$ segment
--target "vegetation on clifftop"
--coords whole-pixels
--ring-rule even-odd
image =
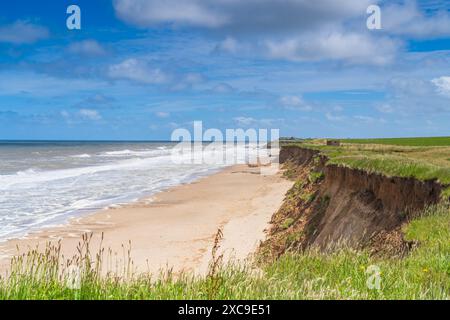
[[[285,145],[295,145],[320,151],[324,155],[329,159],[328,163],[364,170],[370,172],[374,172],[390,176],[409,177],[421,180],[437,180],[445,186],[450,184],[450,137],[443,137],[441,138],[410,138],[388,139],[369,139],[341,140],[341,146],[330,146],[326,145],[325,140],[308,140],[292,143],[286,142]],[[450,189],[447,188],[444,192],[444,196],[450,196]]]
[[[421,137],[417,138],[389,138],[367,139],[346,139],[340,140],[344,143],[365,144],[383,144],[388,145],[411,146],[450,146],[450,137]]]

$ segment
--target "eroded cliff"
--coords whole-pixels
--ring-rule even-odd
[[[327,159],[317,151],[296,146],[288,146],[281,149],[280,161],[285,168],[285,174],[296,181],[295,185],[288,193],[282,207],[273,217],[272,222],[273,226],[266,242],[262,244],[262,251],[276,256],[290,249],[301,250],[310,247],[317,247],[323,250],[343,245],[354,247],[362,247],[371,246],[374,251],[382,251],[387,248],[398,255],[404,253],[411,244],[403,240],[400,227],[417,212],[426,206],[439,202],[442,187],[437,181],[421,181],[411,178],[391,177],[336,165],[327,165]]]

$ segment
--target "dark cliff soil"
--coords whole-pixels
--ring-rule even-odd
[[[329,250],[344,245],[358,248],[369,247],[374,254],[404,255],[413,244],[404,241],[400,227],[418,211],[431,204],[439,202],[442,187],[439,183],[432,181],[421,181],[409,178],[390,177],[335,165],[326,165],[327,159],[316,151],[295,146],[281,148],[280,161],[284,167],[286,176],[297,182],[287,194],[282,206],[272,219],[272,226],[268,239],[260,246],[263,257],[275,258],[288,250],[301,250],[311,247],[316,247],[322,250]]]

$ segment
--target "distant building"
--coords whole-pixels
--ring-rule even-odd
[[[329,146],[340,146],[340,141],[338,140],[327,140],[326,143]]]

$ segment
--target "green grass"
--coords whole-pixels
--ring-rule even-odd
[[[33,251],[26,256],[34,263],[25,263],[25,259],[16,259],[13,264],[14,273],[8,278],[0,280],[0,299],[450,299],[450,204],[441,204],[425,211],[422,216],[412,221],[405,229],[405,235],[407,239],[419,241],[420,245],[403,259],[372,257],[365,251],[343,250],[328,255],[313,251],[301,253],[286,254],[276,261],[263,264],[257,269],[247,266],[237,266],[211,267],[208,276],[197,277],[187,274],[175,276],[168,271],[157,278],[146,274],[135,275],[124,269],[122,276],[99,276],[102,261],[98,259],[102,254],[101,250],[90,258],[84,254],[73,260],[82,268],[81,289],[69,289],[65,277],[61,275],[68,264],[60,265],[57,246],[41,254]],[[380,273],[380,289],[370,289],[367,285],[375,274],[369,266],[378,266]],[[90,251],[83,247],[83,252]]]
[[[410,146],[450,146],[450,137],[419,137],[415,138],[392,138],[370,139],[343,139],[339,141],[346,143],[369,144],[382,144],[387,145]]]
[[[287,218],[282,224],[282,226],[281,224],[282,229],[287,229],[294,223],[294,219],[290,218]]]
[[[450,186],[450,146],[447,146],[450,141],[449,137],[436,138],[407,138],[379,139],[341,140],[342,146],[329,146],[325,145],[324,140],[310,140],[306,142],[300,142],[288,143],[288,145],[295,145],[320,151],[324,155],[328,157],[328,164],[334,164],[382,174],[388,176],[409,177],[421,180],[437,180],[445,186]],[[450,195],[450,189],[445,189],[443,196]]]

